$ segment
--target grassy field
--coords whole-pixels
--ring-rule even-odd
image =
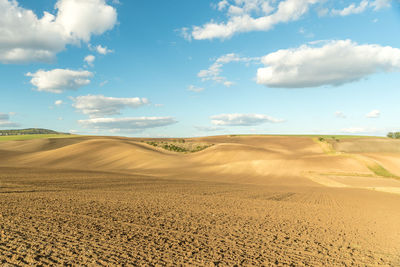
[[[66,138],[77,137],[77,135],[73,135],[55,134],[34,134],[30,135],[16,135],[4,136],[0,136],[0,141],[8,141],[23,140],[36,139],[55,138]]]

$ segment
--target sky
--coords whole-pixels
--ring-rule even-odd
[[[78,134],[156,137],[186,137],[231,134],[334,134],[385,135],[390,131],[400,131],[400,0],[350,0],[346,1],[320,0],[148,0],[144,1],[118,0],[0,0],[0,129],[43,128]]]

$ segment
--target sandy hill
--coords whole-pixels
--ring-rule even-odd
[[[247,183],[284,185],[295,184],[299,186],[314,183],[338,187],[354,186],[355,178],[343,181],[342,177],[357,177],[357,186],[386,190],[398,190],[398,182],[394,179],[378,179],[382,176],[393,178],[400,175],[400,141],[386,138],[344,138],[338,141],[327,143],[321,142],[315,137],[277,136],[218,136],[214,137],[190,138],[186,142],[200,142],[214,145],[197,153],[176,153],[146,144],[143,139],[116,137],[83,137],[0,142],[0,164],[8,166],[40,167],[61,169],[96,170],[129,173],[144,173],[167,177]]]

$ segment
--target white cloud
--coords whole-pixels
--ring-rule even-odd
[[[175,119],[171,117],[130,117],[126,118],[94,118],[86,120],[80,120],[77,122],[85,128],[98,129],[117,131],[129,131],[141,131],[149,128],[153,128],[166,126],[171,125],[177,123]]]
[[[186,27],[184,27],[180,29],[175,30],[182,36],[180,37],[182,37],[186,40],[190,42],[192,41],[192,36],[190,32],[190,29]]]
[[[221,0],[217,5],[218,10],[221,11],[226,8],[229,4],[227,0]]]
[[[378,110],[373,110],[367,114],[366,115],[367,118],[379,118],[381,114],[382,113]]]
[[[227,19],[223,22],[217,22],[213,20],[201,26],[193,26],[190,32],[189,28],[182,28],[181,32],[185,39],[189,40],[193,39],[198,40],[213,39],[218,38],[225,39],[230,38],[235,34],[254,31],[269,31],[276,25],[293,21],[297,21],[307,14],[312,6],[316,6],[316,11],[320,17],[328,14],[344,16],[361,13],[369,8],[373,8],[376,11],[380,9],[391,5],[391,0],[361,0],[357,3],[352,3],[342,9],[334,9],[330,10],[324,6],[327,0],[284,0],[280,1],[272,0],[220,0],[217,4],[213,5],[217,10],[225,13]],[[341,1],[347,3],[346,1]]]
[[[42,91],[54,93],[61,93],[67,90],[75,90],[90,83],[90,79],[93,75],[93,73],[86,71],[78,71],[66,69],[54,69],[49,71],[39,70],[35,73],[27,73],[26,75],[32,78],[30,83],[36,87],[38,91]]]
[[[92,34],[99,35],[113,28],[117,21],[117,12],[112,6],[108,5],[105,0],[59,0],[55,6],[58,10],[57,16],[55,22],[63,26],[69,37],[78,40],[82,40],[86,42],[90,40]]]
[[[366,0],[361,0],[358,4],[354,3],[352,3],[346,7],[342,9],[338,10],[339,9],[332,9],[331,14],[334,15],[347,16],[353,14],[359,14],[363,12],[369,8],[373,8],[374,11],[377,11],[383,8],[386,8],[391,6],[391,0],[376,0],[372,1]]]
[[[106,4],[105,0],[58,0],[55,6],[57,13],[56,15],[45,12],[40,18],[31,10],[20,7],[17,1],[13,0],[0,0],[0,62],[5,63],[48,62],[54,60],[56,54],[65,49],[66,44],[79,44],[81,41],[88,42],[92,35],[99,35],[113,28],[117,21],[117,13],[114,8]]]
[[[391,7],[391,0],[376,0],[370,3],[370,4],[374,9],[375,10],[379,10],[383,8],[386,8]]]
[[[267,31],[273,28],[276,24],[283,23],[300,19],[305,14],[308,12],[310,6],[320,1],[321,0],[286,0],[281,2],[265,0],[237,0],[230,5],[224,1],[219,2],[218,8],[220,11],[227,10],[228,22],[217,23],[212,21],[202,26],[194,26],[191,35],[194,39],[198,40],[220,38],[229,38],[238,33],[253,31]],[[275,7],[271,5],[276,4]]]
[[[261,60],[259,59],[261,58],[242,57],[234,53],[230,53],[217,58],[215,61],[208,69],[200,71],[197,76],[203,81],[214,81],[218,83],[220,83],[228,87],[232,86],[234,83],[230,81],[228,81],[226,77],[221,76],[222,69],[224,65],[233,62],[241,62],[248,63]]]
[[[106,54],[113,53],[114,51],[110,49],[109,50],[106,46],[104,47],[100,45],[97,45],[95,48],[95,49],[99,54],[106,55]]]
[[[368,0],[363,0],[359,3],[358,7],[357,5],[353,3],[341,10],[333,9],[331,13],[334,15],[346,16],[352,14],[358,14],[364,12],[368,6],[369,3]]]
[[[1,113],[0,114],[0,128],[4,128],[8,127],[12,128],[19,127],[19,124],[15,123],[10,121],[10,117],[9,114]]]
[[[346,116],[343,112],[339,111],[337,111],[336,113],[335,111],[335,116],[338,118],[346,118]]]
[[[88,95],[86,96],[79,96],[71,99],[74,101],[73,106],[78,111],[91,117],[98,117],[110,115],[116,115],[120,114],[120,110],[127,107],[132,108],[137,108],[144,105],[148,104],[150,102],[145,98],[137,98],[139,97],[131,98],[124,98],[106,97],[102,95]]]
[[[195,85],[189,85],[188,88],[188,90],[194,92],[198,92],[196,93],[203,91],[204,89],[204,88],[193,86]]]
[[[222,114],[220,115],[215,115],[210,117],[211,119],[211,123],[215,125],[222,126],[250,126],[259,125],[267,122],[274,123],[279,123],[285,121],[283,120],[274,118],[270,116],[261,114]]]
[[[324,85],[331,85],[336,86],[356,81],[369,76],[375,73],[396,71],[400,71],[400,49],[388,46],[372,45],[360,45],[350,40],[328,41],[323,47],[315,47],[306,45],[293,49],[282,50],[266,55],[262,60],[266,67],[258,69],[257,76],[257,82],[270,87],[293,88],[318,87]]]
[[[96,58],[94,55],[87,55],[84,59],[84,60],[88,65],[92,67],[94,66],[94,62]]]
[[[301,34],[307,38],[313,38],[314,36],[314,34],[313,33],[308,31],[302,27],[299,29],[299,33]]]
[[[57,100],[53,103],[57,106],[59,106],[63,104],[63,101],[61,100]]]

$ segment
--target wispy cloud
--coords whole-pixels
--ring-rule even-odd
[[[365,115],[367,116],[365,117],[370,118],[379,118],[381,114],[382,113],[378,110],[373,110]]]
[[[12,128],[19,127],[19,124],[14,122],[10,121],[10,115],[5,113],[0,113],[0,128],[8,128],[6,127]]]
[[[136,98],[126,98],[106,97],[102,95],[87,95],[85,96],[79,96],[71,99],[73,100],[73,107],[78,111],[91,117],[99,117],[111,115],[118,115],[123,108],[137,108],[144,105],[149,104],[148,99],[144,98],[134,97]]]
[[[285,121],[281,119],[277,119],[267,115],[261,114],[222,114],[220,115],[215,115],[210,117],[211,119],[211,123],[215,125],[222,126],[252,126],[259,125],[265,123],[278,123],[283,122]]]
[[[84,120],[79,120],[78,123],[86,128],[104,130],[111,130],[115,132],[132,132],[142,131],[146,129],[153,128],[161,127],[171,125],[177,123],[175,119],[171,117],[130,117],[126,118],[95,118]]]
[[[250,64],[248,63],[255,62],[259,62],[261,58],[255,57],[242,57],[234,53],[231,53],[224,55],[216,59],[212,65],[207,69],[203,70],[200,71],[197,76],[203,81],[214,81],[218,83],[220,83],[227,87],[233,86],[234,82],[230,81],[225,77],[221,75],[223,66],[229,63],[236,62],[240,62]]]
[[[188,90],[194,92],[198,93],[203,91],[205,89],[201,87],[197,87],[193,85],[189,85],[188,88]]]

